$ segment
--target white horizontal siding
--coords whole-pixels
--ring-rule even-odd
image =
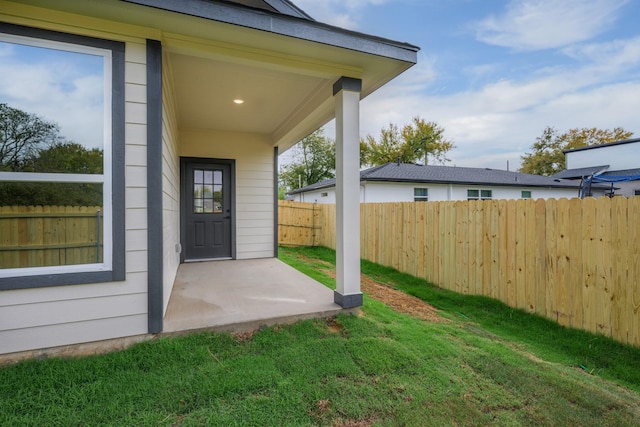
[[[147,130],[146,125],[142,124],[130,123],[125,124],[125,139],[127,142],[127,149],[132,150],[131,146],[137,145],[146,146]]]
[[[126,226],[127,230],[147,230],[147,222],[148,222],[146,209],[127,209],[125,213],[125,218]]]
[[[147,299],[146,292],[134,294],[122,295],[112,295],[100,297],[25,304],[6,307],[0,312],[0,331],[5,331],[10,324],[11,329],[16,329],[47,326],[53,324],[71,323],[104,318],[109,318],[146,313]]]
[[[88,299],[118,295],[123,295],[146,292],[147,286],[147,273],[145,272],[127,274],[127,282],[121,282],[102,283],[98,284],[67,286],[43,289],[39,288],[7,291],[3,291],[0,300],[0,307],[7,307],[15,305],[19,305],[80,299]],[[42,292],[49,289],[54,290],[51,292]]]
[[[567,169],[571,169],[606,165],[610,165],[609,170],[615,170],[634,169],[640,167],[640,142],[635,142],[623,144],[597,147],[589,149],[566,153],[566,161]]]
[[[163,129],[162,136],[163,144],[162,163],[163,211],[163,313],[166,311],[177,272],[180,262],[180,253],[176,251],[176,245],[180,243],[180,163],[178,149],[180,138],[177,118],[176,103],[174,94],[171,64],[165,55],[163,59],[163,110],[162,121]]]
[[[418,183],[400,183],[368,182],[361,185],[360,192],[361,202],[372,203],[397,202],[414,202],[414,188],[428,188],[428,201],[467,200],[467,189],[481,189],[492,190],[492,199],[522,199],[522,191],[530,191],[533,199],[540,198],[547,199],[552,198],[556,199],[578,197],[577,188],[506,187],[502,186],[488,186]],[[335,203],[335,188],[332,187],[294,195],[294,200],[303,202],[316,203]],[[328,196],[321,196],[324,192]]]
[[[71,323],[55,324],[47,326],[12,330],[0,332],[0,354],[53,347],[87,342],[98,341],[120,337],[136,335],[140,335],[146,332],[148,319],[146,313],[102,319],[89,320]]]

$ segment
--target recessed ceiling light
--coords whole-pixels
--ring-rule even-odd
[[[242,99],[234,99],[233,102],[237,104],[243,104],[244,102],[244,100]]]

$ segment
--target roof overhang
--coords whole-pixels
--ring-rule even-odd
[[[261,134],[282,152],[332,119],[335,113],[332,86],[341,76],[362,80],[361,99],[367,96],[415,64],[419,47],[342,29],[290,14],[277,13],[226,2],[198,0],[111,0],[89,1],[59,0],[21,0],[20,3],[115,23],[131,28],[143,28],[160,39],[172,73],[180,128]],[[246,102],[238,107],[232,100],[241,98]]]

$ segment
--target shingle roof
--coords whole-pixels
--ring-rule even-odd
[[[614,170],[603,172],[605,173],[600,174],[600,176],[628,176],[626,177],[633,176],[640,176],[640,168],[636,168],[634,169],[618,170]]]
[[[603,165],[601,166],[596,166],[580,168],[572,169],[566,169],[556,174],[552,175],[552,178],[557,179],[578,179],[589,176],[607,169],[610,165]]]
[[[253,8],[265,10],[272,12],[288,15],[310,20],[314,20],[312,18],[289,0],[221,0],[230,3],[234,3]]]
[[[371,168],[360,172],[360,181],[406,182],[479,185],[560,188],[575,188],[579,187],[579,182],[568,180],[496,169],[460,167],[429,165],[421,165],[401,163],[389,163]],[[293,191],[288,194],[293,194],[335,186],[335,179],[329,179]]]

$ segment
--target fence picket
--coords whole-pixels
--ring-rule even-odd
[[[102,207],[52,206],[1,206],[0,211],[0,268],[19,268],[96,263],[96,253],[101,253],[97,231],[100,225],[96,223],[96,213]]]
[[[362,240],[361,245],[363,258],[424,278],[442,287],[464,293],[482,294],[555,320],[561,324],[611,336],[623,342],[640,346],[640,228],[635,224],[640,216],[640,197],[619,199],[505,200],[361,204]],[[305,245],[312,244],[335,248],[335,205],[316,205],[316,240],[311,244],[305,233],[279,233],[281,244]],[[292,224],[308,227],[302,208],[309,209],[311,204],[281,202],[280,227]],[[0,254],[4,263],[7,254]]]

